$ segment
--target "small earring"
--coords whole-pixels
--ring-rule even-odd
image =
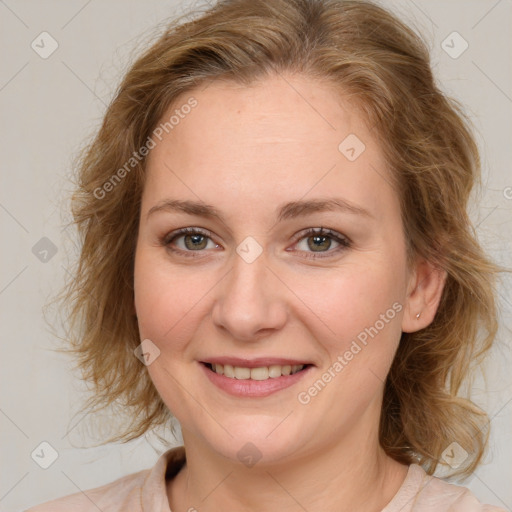
[[[421,315],[421,312],[416,314],[416,319],[419,319]]]

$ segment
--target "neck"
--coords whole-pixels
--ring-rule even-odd
[[[188,432],[182,432],[186,448],[187,464],[168,485],[168,494],[172,512],[192,511],[211,512],[221,510],[242,510],[246,511],[277,510],[288,512],[324,510],[371,512],[380,512],[397,492],[406,476],[408,467],[393,460],[384,453],[378,442],[378,433],[355,429],[340,442],[323,446],[312,453],[299,455],[283,463],[263,464],[258,463],[250,468],[221,456]]]

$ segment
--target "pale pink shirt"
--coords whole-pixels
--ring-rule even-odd
[[[24,512],[96,512],[100,511],[105,512],[170,512],[166,489],[166,480],[172,479],[185,463],[185,449],[181,446],[167,451],[159,457],[154,467],[131,474],[100,487],[67,496],[30,508]],[[382,512],[506,512],[502,508],[481,504],[467,488],[448,483],[438,478],[430,476],[417,464],[410,464],[405,480],[398,491]]]

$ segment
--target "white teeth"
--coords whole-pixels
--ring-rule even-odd
[[[273,365],[269,367],[269,371],[268,371],[270,379],[271,378],[276,378],[281,376],[282,375],[281,370],[281,366],[279,365]]]
[[[211,365],[212,370],[219,375],[224,375],[225,377],[243,380],[266,380],[270,378],[276,378],[293,374],[303,369],[306,365],[272,365],[268,367],[249,368],[245,367],[234,367],[231,365],[223,365],[215,363]]]
[[[233,366],[229,365],[224,365],[223,371],[224,369],[224,375],[229,378],[235,378],[235,375]],[[221,373],[218,370],[219,367],[222,368],[222,365],[216,365],[215,370],[217,373]]]
[[[250,378],[253,380],[267,380],[269,377],[269,369],[266,367],[262,367],[260,368],[252,368],[250,371]]]
[[[234,367],[234,372],[236,380],[237,379],[249,379],[251,376],[251,370],[250,368],[238,367]]]

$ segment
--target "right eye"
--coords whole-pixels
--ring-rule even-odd
[[[215,244],[211,238],[211,233],[201,228],[182,228],[166,235],[160,240],[161,244],[174,252],[179,253],[187,257],[198,257],[192,252],[203,252],[203,249],[221,247],[217,244]],[[210,241],[210,247],[207,246]]]

